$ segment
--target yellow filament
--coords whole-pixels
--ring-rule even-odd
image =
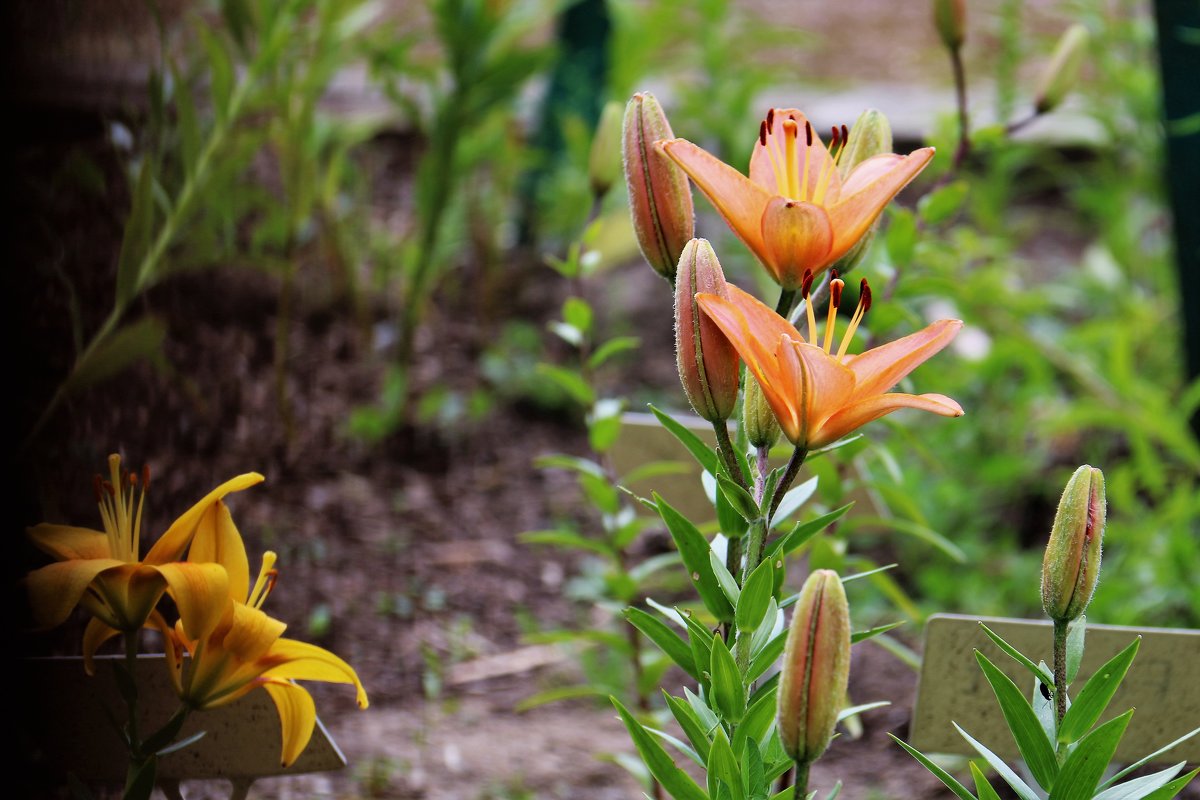
[[[788,189],[788,181],[781,162],[782,157],[776,153],[779,146],[775,138],[769,129],[766,135],[767,142],[763,149],[766,153],[768,157],[775,176],[778,192],[782,194],[786,193]]]
[[[266,551],[263,556],[260,572],[247,600],[247,605],[260,609],[270,591],[273,582],[271,576],[277,557],[273,551]]]
[[[820,205],[823,203],[832,175],[835,170],[835,162],[831,159],[826,159],[822,161],[818,178],[818,185],[813,198],[813,203]]]
[[[860,295],[859,303],[846,332],[843,337],[842,341],[837,354],[837,359],[840,361],[844,357],[853,338],[855,332],[865,315],[865,303]]]
[[[140,529],[146,491],[146,485],[144,481],[141,485],[141,491],[138,500],[135,519],[133,524],[132,553],[136,560],[140,551]]]
[[[837,305],[832,299],[840,293],[833,283],[842,283],[840,279],[831,282],[830,301],[828,312],[824,339],[822,347],[827,354],[831,352],[832,343],[836,325]]]
[[[809,342],[815,345],[817,342],[817,327],[811,294],[805,298],[805,302],[808,324]]]
[[[799,175],[797,156],[797,145],[798,127],[795,121],[790,119],[782,123],[785,137],[785,167],[788,190],[788,196],[793,199],[805,199],[801,193],[802,189],[796,182]],[[805,164],[805,180],[807,175],[807,158]]]

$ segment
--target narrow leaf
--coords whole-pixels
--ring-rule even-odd
[[[1065,744],[1075,742],[1093,726],[1102,714],[1124,678],[1138,650],[1141,640],[1140,635],[1127,647],[1102,666],[1086,683],[1067,711],[1058,732],[1058,743]]]
[[[752,523],[758,519],[761,513],[753,498],[747,490],[722,473],[717,476],[718,487],[733,509],[746,521]]]
[[[640,609],[631,607],[624,610],[625,618],[652,641],[676,664],[693,678],[699,678],[699,673],[694,662],[692,651],[688,643],[660,620]]]
[[[715,452],[691,430],[654,406],[649,404],[650,409],[662,425],[684,445],[705,471],[715,475],[718,471],[718,458]]]
[[[1113,756],[1133,713],[1132,709],[1098,727],[1078,742],[1061,767],[1058,778],[1049,796],[1049,800],[1090,800]]]
[[[995,694],[1010,731],[1022,756],[1028,765],[1031,772],[1043,789],[1048,790],[1053,786],[1058,772],[1058,765],[1054,750],[1030,703],[1013,681],[976,649],[975,656]]]
[[[969,766],[975,783],[976,790],[979,796],[979,800],[1001,800],[1000,796],[991,785],[982,771],[975,762],[971,761]]]
[[[889,732],[887,735],[911,755],[953,792],[960,800],[979,800],[973,795],[966,788],[951,775],[920,752]]]
[[[700,720],[693,710],[685,700],[672,696],[663,689],[663,695],[669,709],[691,744],[702,760],[702,765],[707,762],[711,743],[707,733]]]
[[[968,734],[956,723],[951,723],[959,733],[988,763],[1014,791],[1021,800],[1039,800],[1038,794],[1031,788],[1009,767],[1002,760],[986,747]]]
[[[1083,657],[1086,626],[1086,615],[1083,615],[1069,624],[1066,646],[1066,682],[1069,687],[1075,680]]]
[[[1169,783],[1185,766],[1187,762],[1180,762],[1171,767],[1149,775],[1134,779],[1122,784],[1110,788],[1096,795],[1092,800],[1140,800]]]
[[[984,632],[1000,649],[1027,669],[1036,678],[1049,688],[1054,686],[1053,676],[1048,671],[1043,669],[1029,659],[980,621],[979,625]]]
[[[709,556],[711,548],[707,540],[692,523],[654,492],[653,497],[660,515],[674,540],[691,578],[709,612],[722,621],[730,621],[733,616],[733,607],[723,592],[713,571]]]
[[[685,773],[676,766],[674,762],[658,742],[626,709],[616,698],[610,698],[626,726],[640,755],[654,777],[676,800],[709,800],[708,794]]]
[[[784,556],[797,549],[822,530],[845,515],[854,503],[847,504],[833,511],[818,517],[808,522],[799,523],[787,534],[770,543],[764,550],[764,560],[777,555]]]
[[[117,264],[116,303],[117,308],[125,308],[151,276],[139,274],[150,248],[154,217],[154,171],[151,158],[142,158],[137,182],[134,189],[129,218],[126,223]]]
[[[729,602],[736,606],[740,598],[741,590],[733,576],[715,552],[710,549],[709,554],[710,566],[716,579]]]
[[[793,487],[782,498],[779,505],[771,519],[771,525],[774,527],[785,521],[798,511],[814,494],[818,485],[818,477],[814,476],[803,483]]]
[[[1127,774],[1156,759],[1160,755],[1164,754],[1183,742],[1200,733],[1200,726],[1190,732],[1166,745],[1128,766],[1104,782],[1100,788],[1104,788],[1114,783],[1119,780]]]
[[[859,642],[864,641],[906,624],[903,620],[857,632],[851,633],[851,643],[855,644]]]
[[[76,363],[64,385],[64,392],[73,393],[112,377],[140,360],[159,361],[162,357],[162,345],[166,335],[166,326],[158,319],[148,317],[132,323],[109,335],[100,345],[89,351],[84,359]]]
[[[724,719],[733,724],[740,723],[746,709],[746,696],[740,672],[732,655],[721,637],[717,636],[713,638],[711,649],[710,676],[713,702]]]
[[[735,612],[735,619],[738,630],[744,632],[753,632],[761,623],[767,611],[769,602],[772,598],[774,583],[774,568],[771,560],[765,560],[758,565],[747,579],[737,600]]]

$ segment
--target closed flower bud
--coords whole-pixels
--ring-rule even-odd
[[[1096,585],[1100,568],[1102,540],[1105,525],[1106,505],[1103,472],[1085,464],[1077,470],[1068,482],[1059,504],[1044,558],[1042,576],[1042,599],[1044,612],[1056,621],[1070,621],[1079,617],[1088,605]]]
[[[961,47],[965,38],[965,0],[934,0],[934,18],[935,26],[942,41],[949,50],[956,51]]]
[[[1086,28],[1081,24],[1073,24],[1060,38],[1050,62],[1040,76],[1035,96],[1035,108],[1038,114],[1046,113],[1057,107],[1072,89],[1077,81],[1088,44],[1089,36]]]
[[[698,415],[712,423],[727,420],[736,406],[739,377],[739,361],[736,351],[714,322],[699,310],[695,295],[701,292],[728,298],[726,283],[717,256],[706,239],[693,239],[686,244],[678,264],[675,292],[675,318],[678,371],[688,400]]]
[[[616,101],[609,101],[603,109],[594,134],[589,155],[588,172],[592,190],[596,197],[603,197],[609,190],[621,172],[620,153],[620,139],[622,135],[622,109]]]
[[[779,438],[781,431],[777,420],[765,398],[757,379],[747,372],[743,404],[744,425],[749,443],[756,448],[770,448]]]
[[[648,263],[659,273],[673,282],[677,265],[684,247],[694,235],[694,208],[688,180],[683,170],[655,146],[656,141],[675,138],[659,103],[649,93],[637,93],[628,103],[624,116],[623,162],[633,224],[639,245]]]
[[[883,113],[876,109],[868,109],[861,113],[850,130],[846,145],[838,160],[839,171],[844,180],[853,169],[863,162],[875,156],[893,153],[893,136],[889,121]],[[868,252],[874,240],[878,226],[877,221],[858,241],[850,250],[830,267],[841,275],[847,274],[859,264]]]
[[[793,615],[784,653],[778,692],[778,728],[785,752],[798,763],[811,764],[825,751],[833,736],[837,718],[845,700],[849,674],[851,641],[848,604],[839,576],[833,570],[817,570],[811,574],[803,586]]]

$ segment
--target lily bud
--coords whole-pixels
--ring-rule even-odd
[[[694,208],[688,180],[684,172],[655,145],[656,141],[674,139],[673,132],[657,100],[650,93],[637,93],[630,99],[625,111],[623,141],[623,162],[633,224],[641,250],[648,263],[660,274],[674,283],[676,268],[685,245],[692,239],[694,231]]]
[[[798,763],[812,763],[825,751],[833,736],[837,718],[845,699],[850,665],[850,626],[847,599],[839,576],[833,570],[817,570],[810,575],[802,588],[792,620],[785,648],[778,692],[778,728],[785,752]]]
[[[965,0],[934,0],[934,20],[935,26],[942,41],[949,50],[956,51],[961,47],[965,39]]]
[[[838,160],[838,167],[844,180],[855,167],[874,156],[893,153],[893,136],[889,121],[883,113],[876,109],[867,109],[861,113],[850,130],[846,145]],[[859,241],[830,268],[844,275],[856,267],[865,256],[874,240],[878,226],[877,221]]]
[[[1051,60],[1040,77],[1035,95],[1035,109],[1039,114],[1046,113],[1058,106],[1074,86],[1077,81],[1089,40],[1087,29],[1081,24],[1074,24],[1060,37]]]
[[[1085,464],[1079,467],[1068,482],[1059,504],[1044,558],[1041,585],[1043,609],[1048,616],[1057,621],[1070,621],[1079,617],[1088,605],[1096,585],[1101,563],[1102,539],[1105,525],[1106,505],[1103,472]]]
[[[619,139],[622,135],[622,109],[616,101],[608,101],[603,109],[594,134],[589,155],[588,173],[593,193],[597,198],[605,196],[621,172]]]
[[[744,425],[749,443],[755,448],[770,447],[778,440],[781,430],[774,413],[767,402],[756,378],[747,372],[743,404],[743,413]]]
[[[698,415],[712,423],[727,420],[736,405],[739,377],[739,361],[736,351],[714,322],[699,310],[695,295],[702,292],[728,299],[728,291],[720,264],[710,243],[704,239],[691,239],[684,248],[677,269],[675,293],[675,319],[678,371],[688,400]]]

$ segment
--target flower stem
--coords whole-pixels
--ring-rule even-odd
[[[785,318],[789,316],[793,306],[796,294],[796,289],[782,289],[776,308],[776,313]]]
[[[1057,724],[1060,728],[1066,712],[1067,694],[1066,661],[1067,638],[1069,621],[1055,619],[1054,624],[1054,642],[1053,649],[1056,713]]]
[[[806,458],[809,450],[802,446],[797,446],[787,464],[783,475],[776,488],[769,511],[765,516],[768,526],[784,496],[790,488]]]
[[[795,769],[794,789],[793,798],[800,800],[804,800],[808,793],[809,771],[811,766],[811,762],[797,762]]]
[[[717,444],[717,451],[723,463],[730,478],[743,488],[747,488],[746,479],[737,460],[735,449],[730,437],[727,425],[722,421],[712,422]]]

